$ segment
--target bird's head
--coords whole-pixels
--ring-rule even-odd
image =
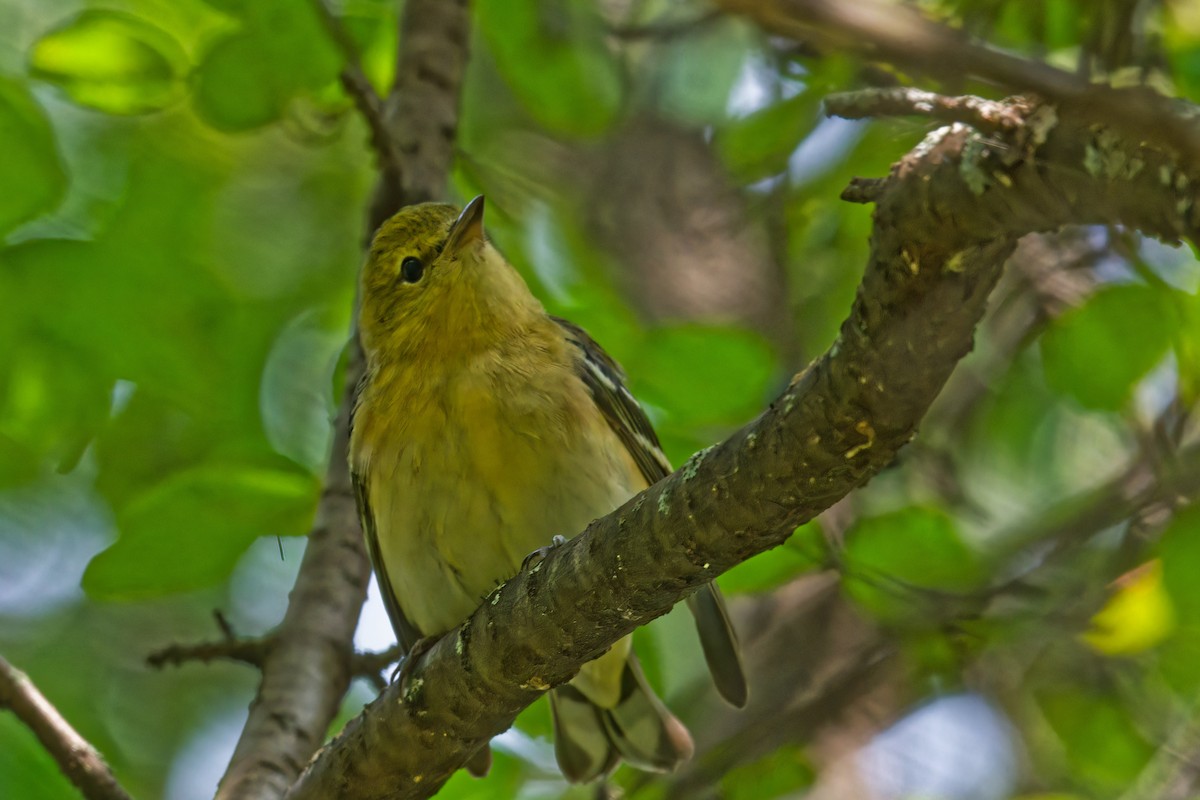
[[[479,195],[460,211],[448,204],[428,203],[406,207],[384,223],[375,235],[361,278],[360,335],[368,356],[409,355],[421,349],[445,356],[470,349],[506,334],[530,314],[544,313],[517,272],[485,237],[483,226],[484,198]]]

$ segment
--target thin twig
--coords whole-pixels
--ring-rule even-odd
[[[220,660],[235,661],[262,668],[277,636],[270,634],[260,637],[239,637],[221,611],[214,610],[214,617],[222,633],[222,640],[187,644],[173,644],[151,653],[146,659],[149,665],[160,669],[166,666],[177,666],[194,661],[204,663]],[[351,674],[368,678],[381,689],[387,684],[381,673],[385,668],[399,660],[404,653],[398,644],[378,652],[356,651],[350,659]]]
[[[399,170],[402,159],[386,124],[382,100],[366,76],[357,47],[340,19],[329,5],[329,0],[313,0],[315,9],[328,35],[343,56],[344,66],[340,73],[340,81],[366,123],[371,133],[371,144],[385,170]]]
[[[130,796],[121,786],[97,750],[76,731],[25,675],[0,656],[0,708],[8,708],[32,731],[58,764],[61,770],[89,800],[130,800]]]
[[[984,133],[997,133],[1013,129],[1022,124],[1022,119],[1011,104],[970,96],[948,96],[908,87],[896,87],[829,94],[824,101],[826,114],[850,119],[883,116],[920,115],[947,122],[963,122]]]
[[[147,656],[146,660],[149,665],[159,669],[165,666],[178,666],[185,663],[195,661],[206,663],[218,660],[232,660],[258,667],[264,663],[272,643],[272,636],[262,638],[244,639],[225,639],[218,641],[189,644],[173,644],[156,651]]]
[[[389,666],[397,662],[403,655],[403,649],[398,645],[394,645],[385,650],[377,652],[356,652],[352,658],[351,665],[355,674],[364,676],[377,675]]]

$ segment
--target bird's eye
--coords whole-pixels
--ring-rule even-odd
[[[401,266],[400,273],[402,280],[408,283],[416,283],[422,278],[424,269],[422,262],[416,257],[409,256],[403,259]]]

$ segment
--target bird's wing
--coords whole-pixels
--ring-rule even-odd
[[[653,485],[672,472],[672,468],[644,411],[624,384],[624,374],[615,361],[580,327],[564,319],[552,317],[580,352],[578,373],[599,409],[637,464],[648,485]],[[723,697],[738,708],[744,706],[747,698],[747,687],[737,639],[720,593],[715,584],[709,582],[687,598],[688,607],[694,616],[703,651],[715,684]]]
[[[404,614],[400,606],[387,573],[385,564],[381,554],[375,521],[369,500],[367,482],[360,476],[352,471],[352,480],[370,560],[373,566],[382,598],[400,645],[406,655],[421,637],[420,633]]]
[[[624,385],[624,375],[620,367],[582,328],[564,319],[552,317],[555,322],[563,328],[568,338],[581,353],[579,376],[587,387],[595,403],[637,464],[648,485],[653,485],[673,471],[649,420],[635,398]]]

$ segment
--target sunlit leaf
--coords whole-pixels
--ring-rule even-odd
[[[137,114],[161,109],[179,97],[188,66],[186,57],[180,45],[166,32],[141,18],[120,12],[104,10],[86,10],[63,25],[48,33],[35,43],[30,54],[31,74],[55,84],[77,103],[113,114]]]
[[[1088,630],[1083,636],[1084,641],[1098,652],[1114,656],[1132,655],[1149,649],[1161,643],[1175,627],[1175,614],[1162,580],[1162,564],[1155,559],[1124,576],[1118,581],[1113,593],[1099,612],[1093,616]]]
[[[0,157],[0,185],[8,188],[0,194],[0,238],[15,226],[53,209],[63,197],[67,183],[57,150],[53,131],[45,114],[22,84],[0,77]]]
[[[209,465],[172,475],[131,502],[118,516],[119,540],[94,558],[84,574],[83,585],[88,594],[97,599],[126,600],[151,597],[208,586],[227,577],[237,559],[259,535],[297,536],[307,531],[317,498],[318,484],[312,478],[291,473],[237,465]]]
[[[1100,290],[1082,306],[1066,312],[1052,324],[1040,341],[1047,381],[1056,391],[1070,396],[1086,407],[1101,410],[1120,410],[1130,398],[1134,384],[1161,361],[1179,324],[1177,311],[1168,290],[1140,285],[1121,285]]]

